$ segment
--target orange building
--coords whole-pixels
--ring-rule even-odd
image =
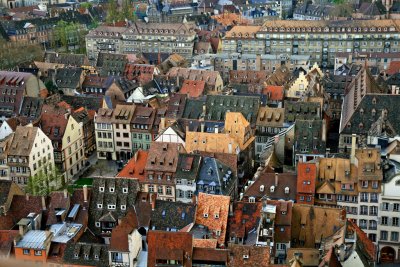
[[[312,162],[308,163],[299,162],[297,170],[297,194],[296,199],[297,203],[301,204],[305,204],[314,205],[314,198],[315,190],[317,175],[317,164]]]

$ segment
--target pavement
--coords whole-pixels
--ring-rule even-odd
[[[88,162],[91,164],[88,166],[86,166],[82,169],[80,171],[73,179],[73,181],[75,181],[81,177],[87,177],[104,176],[113,177],[118,173],[118,169],[117,162],[113,160],[106,160],[100,159],[100,161],[97,157],[97,153],[94,153],[86,159],[86,162]]]

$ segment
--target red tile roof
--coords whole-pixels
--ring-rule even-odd
[[[392,75],[400,72],[400,61],[391,61],[389,67],[386,72],[388,75]]]
[[[246,202],[235,202],[234,205],[234,213],[233,217],[230,217],[229,222],[229,236],[244,239],[248,232],[254,229],[257,229],[258,225],[258,221],[260,217],[260,213],[262,205],[261,202],[254,203]]]
[[[315,193],[315,187],[317,175],[317,168],[315,163],[305,163],[301,162],[298,164],[297,173],[297,193]]]
[[[137,215],[134,209],[131,209],[121,221],[121,223],[119,223],[117,227],[115,227],[112,231],[110,242],[110,250],[115,251],[129,252],[129,239],[128,241],[129,236],[128,235],[132,233],[133,230],[138,228],[138,220]]]
[[[352,231],[356,233],[357,239],[357,244],[362,251],[362,254],[366,255],[370,259],[373,261],[377,260],[376,259],[376,248],[374,243],[368,238],[367,234],[358,227],[352,220],[348,219],[347,222],[347,233],[351,232]]]
[[[116,177],[129,178],[138,179],[139,181],[143,181],[145,177],[144,169],[145,169],[146,164],[148,156],[148,151],[138,150],[133,158],[132,157],[129,161],[121,171],[122,172],[118,173]]]
[[[180,93],[183,94],[187,94],[189,98],[197,98],[203,95],[205,87],[205,81],[185,80],[181,88]]]
[[[199,193],[198,198],[198,203],[195,223],[201,225],[206,226],[212,233],[213,237],[217,239],[219,247],[225,245],[225,239],[228,219],[230,200],[230,196],[214,195],[202,193]],[[216,235],[216,231],[221,231],[219,236]],[[208,213],[207,217],[203,216]],[[218,214],[218,217],[215,215]]]
[[[9,230],[0,230],[0,257],[3,256],[8,256],[8,255],[11,251],[13,244],[14,239],[19,233],[19,231]]]
[[[268,96],[268,100],[277,101],[283,101],[284,99],[284,87],[282,86],[267,85],[264,90],[263,93],[263,94]]]
[[[292,213],[293,201],[273,200],[269,200],[268,199],[267,204],[274,205],[276,206],[275,225],[275,242],[282,243],[289,243],[291,240],[291,235]]]
[[[191,266],[193,245],[193,239],[192,234],[183,232],[173,232],[153,231],[149,231],[147,236],[148,248],[148,267],[156,266],[156,260],[179,260],[182,266]]]

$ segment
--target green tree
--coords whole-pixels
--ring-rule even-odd
[[[39,44],[31,44],[23,42],[19,42],[7,41],[0,38],[0,69],[13,69],[17,66],[23,63],[26,63],[42,59],[44,54],[43,46]]]
[[[107,13],[106,22],[108,23],[112,23],[116,21],[118,21],[119,18],[118,5],[116,1],[117,0],[109,0],[108,3],[107,9]]]
[[[64,177],[57,168],[49,164],[45,164],[39,172],[29,178],[27,186],[26,191],[32,195],[38,196],[38,195],[42,196],[46,196],[50,194],[50,192],[63,188],[65,185]]]
[[[49,92],[50,93],[52,94],[57,93],[58,87],[54,84],[52,80],[47,80],[45,83],[45,85],[47,89]]]

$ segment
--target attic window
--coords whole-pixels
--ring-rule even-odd
[[[221,235],[221,230],[216,230],[216,235],[219,236]]]
[[[374,97],[372,100],[372,104],[374,104],[375,106],[376,102],[376,98]]]
[[[208,218],[208,213],[204,213],[203,216],[204,218]]]
[[[74,256],[75,259],[79,258],[79,254],[77,253],[75,253]]]
[[[84,254],[84,257],[87,261],[89,259],[89,255],[88,254]]]
[[[376,110],[374,109],[372,109],[372,116],[375,116],[376,114]]]
[[[128,188],[123,188],[123,193],[128,193]]]
[[[114,187],[110,187],[109,190],[109,192],[113,193],[115,190],[115,188]]]
[[[94,255],[94,259],[97,260],[99,259],[99,255],[95,254],[97,255]]]
[[[285,194],[289,194],[289,187],[285,187]]]
[[[126,210],[126,205],[121,205],[121,210]]]
[[[104,192],[104,187],[99,187],[99,192]]]
[[[95,222],[95,226],[98,227],[100,227],[100,222]]]
[[[255,197],[249,197],[249,203],[255,203]]]
[[[219,217],[219,213],[215,213],[214,216],[215,219],[218,219]]]
[[[102,204],[97,204],[97,208],[100,209],[102,209]]]

